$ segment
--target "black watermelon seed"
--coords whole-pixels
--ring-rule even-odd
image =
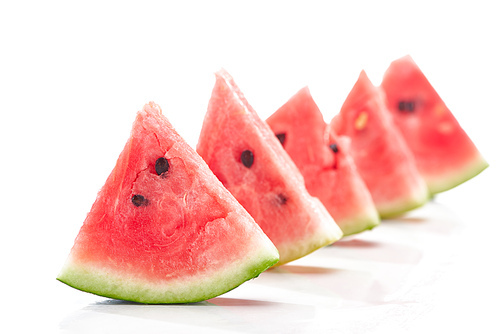
[[[278,204],[282,205],[286,204],[286,203],[288,199],[286,196],[280,193],[280,194],[277,195],[277,200]]]
[[[242,152],[240,157],[241,161],[245,167],[250,168],[253,164],[254,160],[254,156],[252,152],[250,150],[246,150]]]
[[[276,134],[276,136],[282,145],[283,145],[286,138],[286,134],[284,133],[278,133],[280,134]]]
[[[398,110],[402,112],[413,112],[415,109],[415,102],[413,101],[400,101],[398,104]]]
[[[155,170],[157,174],[157,175],[161,175],[168,171],[169,169],[169,164],[167,159],[163,157],[161,157],[157,159],[155,165]]]
[[[338,153],[339,151],[338,145],[335,143],[331,144],[329,146],[331,150],[335,153]]]
[[[144,196],[140,195],[133,195],[131,199],[132,203],[137,207],[147,205],[148,201],[147,200]]]
[[[336,155],[339,151],[339,148],[337,143],[333,143],[329,145],[329,148],[334,152],[335,156],[335,160],[333,165],[333,169],[337,169],[337,167],[338,159]]]

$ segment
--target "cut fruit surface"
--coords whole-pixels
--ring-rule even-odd
[[[342,237],[342,232],[319,200],[310,196],[305,187],[303,177],[269,127],[257,114],[247,101],[229,74],[222,69],[216,75],[216,80],[202,128],[197,148],[198,153],[202,156],[215,174],[262,228],[279,250],[281,264],[297,259],[319,248],[332,243]]]
[[[415,160],[402,136],[393,123],[389,112],[386,107],[380,90],[372,84],[363,70],[345,101],[339,113],[332,120],[330,126],[335,134],[348,136],[351,140],[351,152],[359,172],[369,189],[380,216],[384,218],[400,214],[425,204],[429,197],[428,189],[415,164]]]
[[[255,277],[278,261],[278,252],[272,243],[253,219],[216,178],[202,159],[177,133],[156,104],[150,102],[139,112],[132,128],[131,135],[117,161],[116,165],[97,197],[83,224],[68,258],[57,279],[75,288],[102,296],[145,303],[185,303],[205,300],[222,294]]]
[[[426,181],[431,193],[435,194],[452,188],[468,180],[483,171],[488,165],[472,141],[417,65],[410,56],[406,56],[391,63],[384,76],[381,87],[385,93],[388,108],[393,116],[394,122],[401,132],[414,156],[419,171]]]
[[[319,109],[311,95],[309,90],[306,86],[298,92],[266,120],[277,137],[304,177],[307,190],[313,196],[319,198],[342,230],[345,236],[371,229],[379,224],[380,220],[378,213],[368,190],[357,170],[349,151],[349,138],[338,136],[332,132],[328,133],[327,126]]]

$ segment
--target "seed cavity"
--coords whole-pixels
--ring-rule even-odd
[[[356,130],[361,130],[365,128],[367,124],[368,120],[368,114],[366,111],[361,111],[355,120],[354,125],[354,126]]]
[[[144,196],[140,195],[136,195],[138,194],[134,195],[133,195],[131,199],[132,203],[137,207],[144,206],[148,204],[148,201]]]
[[[161,157],[157,159],[155,165],[155,170],[157,174],[158,175],[162,175],[165,173],[169,170],[169,164],[167,159],[163,157]]]
[[[245,167],[249,168],[253,165],[254,159],[254,155],[250,150],[246,150],[241,153],[240,159],[242,163]]]
[[[400,112],[407,113],[411,113],[415,111],[415,101],[408,101],[402,100],[404,101],[399,101],[398,105],[398,109]]]
[[[280,134],[276,134],[276,136],[282,145],[283,145],[286,138],[286,134],[284,133],[278,133]]]

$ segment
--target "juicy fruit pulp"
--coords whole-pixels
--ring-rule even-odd
[[[334,117],[330,125],[333,131],[338,134],[347,136],[351,139],[352,155],[359,172],[369,189],[380,216],[384,218],[400,214],[422,205],[428,200],[428,190],[424,181],[417,170],[414,159],[399,131],[395,128],[389,113],[386,108],[380,90],[373,86],[363,70],[345,101],[338,115]]]
[[[255,277],[278,261],[277,250],[253,219],[215,177],[201,158],[174,130],[157,105],[149,103],[138,114],[129,139],[114,168],[100,192],[77,237],[69,257],[57,279],[80,290],[108,297],[147,303],[182,303],[199,301],[214,297],[234,288],[249,279]]]
[[[306,187],[311,195],[318,198],[324,205],[342,230],[345,236],[361,232],[379,225],[380,219],[370,194],[366,186],[357,171],[349,152],[349,140],[345,137],[339,137],[332,133],[327,132],[327,126],[319,109],[307,87],[300,90],[272,115],[266,120],[304,177]]]
[[[303,177],[267,124],[262,120],[248,103],[230,75],[222,69],[216,75],[216,81],[203,124],[197,148],[198,152],[205,160],[215,174],[262,228],[279,250],[281,264],[294,260],[341,238],[342,232],[320,202],[309,195],[305,188]]]
[[[478,174],[488,166],[478,150],[416,64],[409,55],[392,62],[384,76],[381,86],[386,95],[387,106],[393,117],[394,122],[401,132],[414,156],[419,171],[425,180],[431,193],[435,194],[452,188],[462,183]]]

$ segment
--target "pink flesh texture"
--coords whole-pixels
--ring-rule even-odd
[[[310,194],[320,199],[345,234],[355,233],[377,225],[379,220],[375,206],[368,190],[358,172],[350,154],[350,140],[346,137],[341,137],[332,132],[327,133],[327,126],[319,109],[312,97],[307,87],[300,90],[272,115],[266,120],[276,135],[281,134],[285,135],[283,146],[304,176],[306,187]],[[330,147],[331,143],[337,145],[336,154]]]
[[[396,215],[423,205],[428,200],[428,190],[424,181],[416,167],[415,160],[402,136],[396,128],[386,107],[380,90],[372,84],[363,70],[345,101],[339,113],[333,119],[330,125],[335,133],[351,138],[352,155],[359,172],[369,189],[377,209],[382,217]]]
[[[176,132],[166,118],[162,116],[158,106],[150,102],[138,115],[133,127],[131,135],[113,170],[99,194],[81,229],[71,253],[72,260],[82,266],[95,266],[104,271],[136,279],[153,282],[174,280],[216,271],[245,257],[255,246],[269,241],[252,218],[219,182],[202,159]],[[155,162],[160,157],[168,158],[170,169],[163,175],[157,175],[154,168]],[[148,204],[136,207],[130,199],[136,194],[143,195]]]
[[[481,172],[487,165],[475,145],[461,126],[422,72],[410,56],[406,56],[391,63],[384,76],[381,86],[386,96],[387,107],[391,114],[396,125],[400,130],[415,158],[417,166],[433,193],[447,190],[463,182]],[[413,102],[413,111],[399,111],[401,102]]]
[[[318,248],[337,240],[339,228],[318,200],[311,197],[305,188],[304,179],[269,127],[257,114],[247,101],[228,73],[222,70],[216,74],[216,81],[196,150],[203,157],[214,173],[254,218],[278,249],[280,253],[280,264],[290,261],[313,250],[311,249],[300,251],[301,244],[307,244],[309,239],[317,244],[309,247]],[[254,161],[250,168],[244,166],[239,158],[244,150],[251,150],[254,155]],[[315,235],[323,235],[321,240],[315,240]]]

